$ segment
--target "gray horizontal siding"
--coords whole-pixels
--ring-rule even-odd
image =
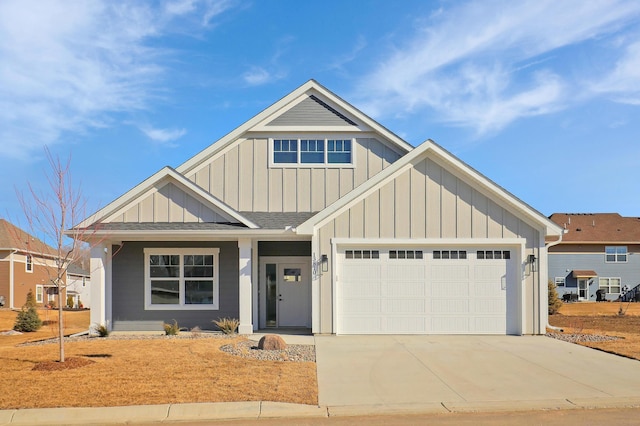
[[[215,330],[216,328],[210,321],[224,317],[239,318],[238,268],[239,262],[238,246],[236,242],[125,242],[121,248],[114,247],[113,253],[118,253],[113,257],[112,272],[112,290],[113,298],[112,305],[113,323],[117,326],[129,327],[137,322],[142,327],[156,327],[159,322],[173,323],[175,319],[180,327],[192,328],[197,326],[204,330]],[[174,247],[178,248],[195,247],[220,247],[219,262],[219,310],[199,311],[144,311],[144,251],[145,247]]]
[[[326,104],[314,96],[311,96],[301,102],[266,125],[269,126],[344,126],[355,125],[355,123]]]
[[[560,297],[566,293],[577,293],[577,279],[572,277],[572,270],[594,270],[599,275],[593,281],[589,288],[590,295],[588,300],[595,301],[596,297],[595,293],[599,287],[599,277],[621,278],[621,285],[626,285],[632,288],[640,283],[640,255],[636,254],[629,254],[627,263],[605,263],[604,249],[601,253],[549,253],[548,258],[548,263],[549,279],[555,280],[555,277],[565,277],[566,283],[565,287],[558,287],[557,290]],[[608,299],[616,299],[618,296],[609,296]]]

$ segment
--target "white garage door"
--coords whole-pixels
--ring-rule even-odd
[[[487,248],[471,249],[398,248],[342,248],[338,252],[337,311],[337,334],[505,334],[507,330],[507,288],[513,287],[514,257],[509,249]]]

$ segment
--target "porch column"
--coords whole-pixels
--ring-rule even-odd
[[[252,334],[253,330],[252,319],[252,261],[251,259],[252,249],[251,239],[246,238],[238,239],[239,255],[239,318],[240,322],[238,330],[238,334]]]
[[[111,330],[111,308],[110,304],[111,298],[111,253],[110,244],[103,243],[91,248],[90,271],[90,322],[91,326],[104,324]]]

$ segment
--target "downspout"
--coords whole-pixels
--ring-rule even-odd
[[[547,250],[547,257],[548,259],[549,248],[557,245],[562,242],[563,233],[567,230],[563,230],[563,232],[559,237],[558,240],[548,243],[544,244]],[[546,328],[548,328],[555,331],[563,332],[563,329],[561,328],[550,325],[548,319],[548,314],[547,317],[547,321]]]

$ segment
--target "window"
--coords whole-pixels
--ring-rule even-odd
[[[604,291],[608,294],[620,294],[621,290],[621,278],[608,278],[600,277],[599,280],[599,289]]]
[[[622,263],[627,262],[627,246],[605,246],[605,263]]]
[[[433,252],[433,259],[467,259],[467,250],[439,250]]]
[[[565,285],[565,277],[555,277],[554,282],[557,288],[558,287],[564,287]]]
[[[379,259],[379,250],[345,250],[345,259]]]
[[[33,272],[33,258],[31,255],[27,254],[26,258],[25,269],[26,272]]]
[[[506,260],[510,259],[510,251],[506,250],[507,251],[495,250],[477,251],[477,259],[481,260],[506,259]]]
[[[195,309],[219,309],[218,302],[218,248],[209,248],[207,249],[145,249],[145,309],[171,310],[176,309],[184,310]]]
[[[351,139],[274,139],[271,141],[272,153],[272,164],[279,166],[296,166],[308,164],[311,165],[336,166],[353,165],[353,143]]]
[[[36,303],[43,303],[44,297],[44,287],[41,285],[36,285]]]
[[[389,253],[389,259],[417,259],[415,260],[423,259],[423,251],[419,250],[390,250]]]

